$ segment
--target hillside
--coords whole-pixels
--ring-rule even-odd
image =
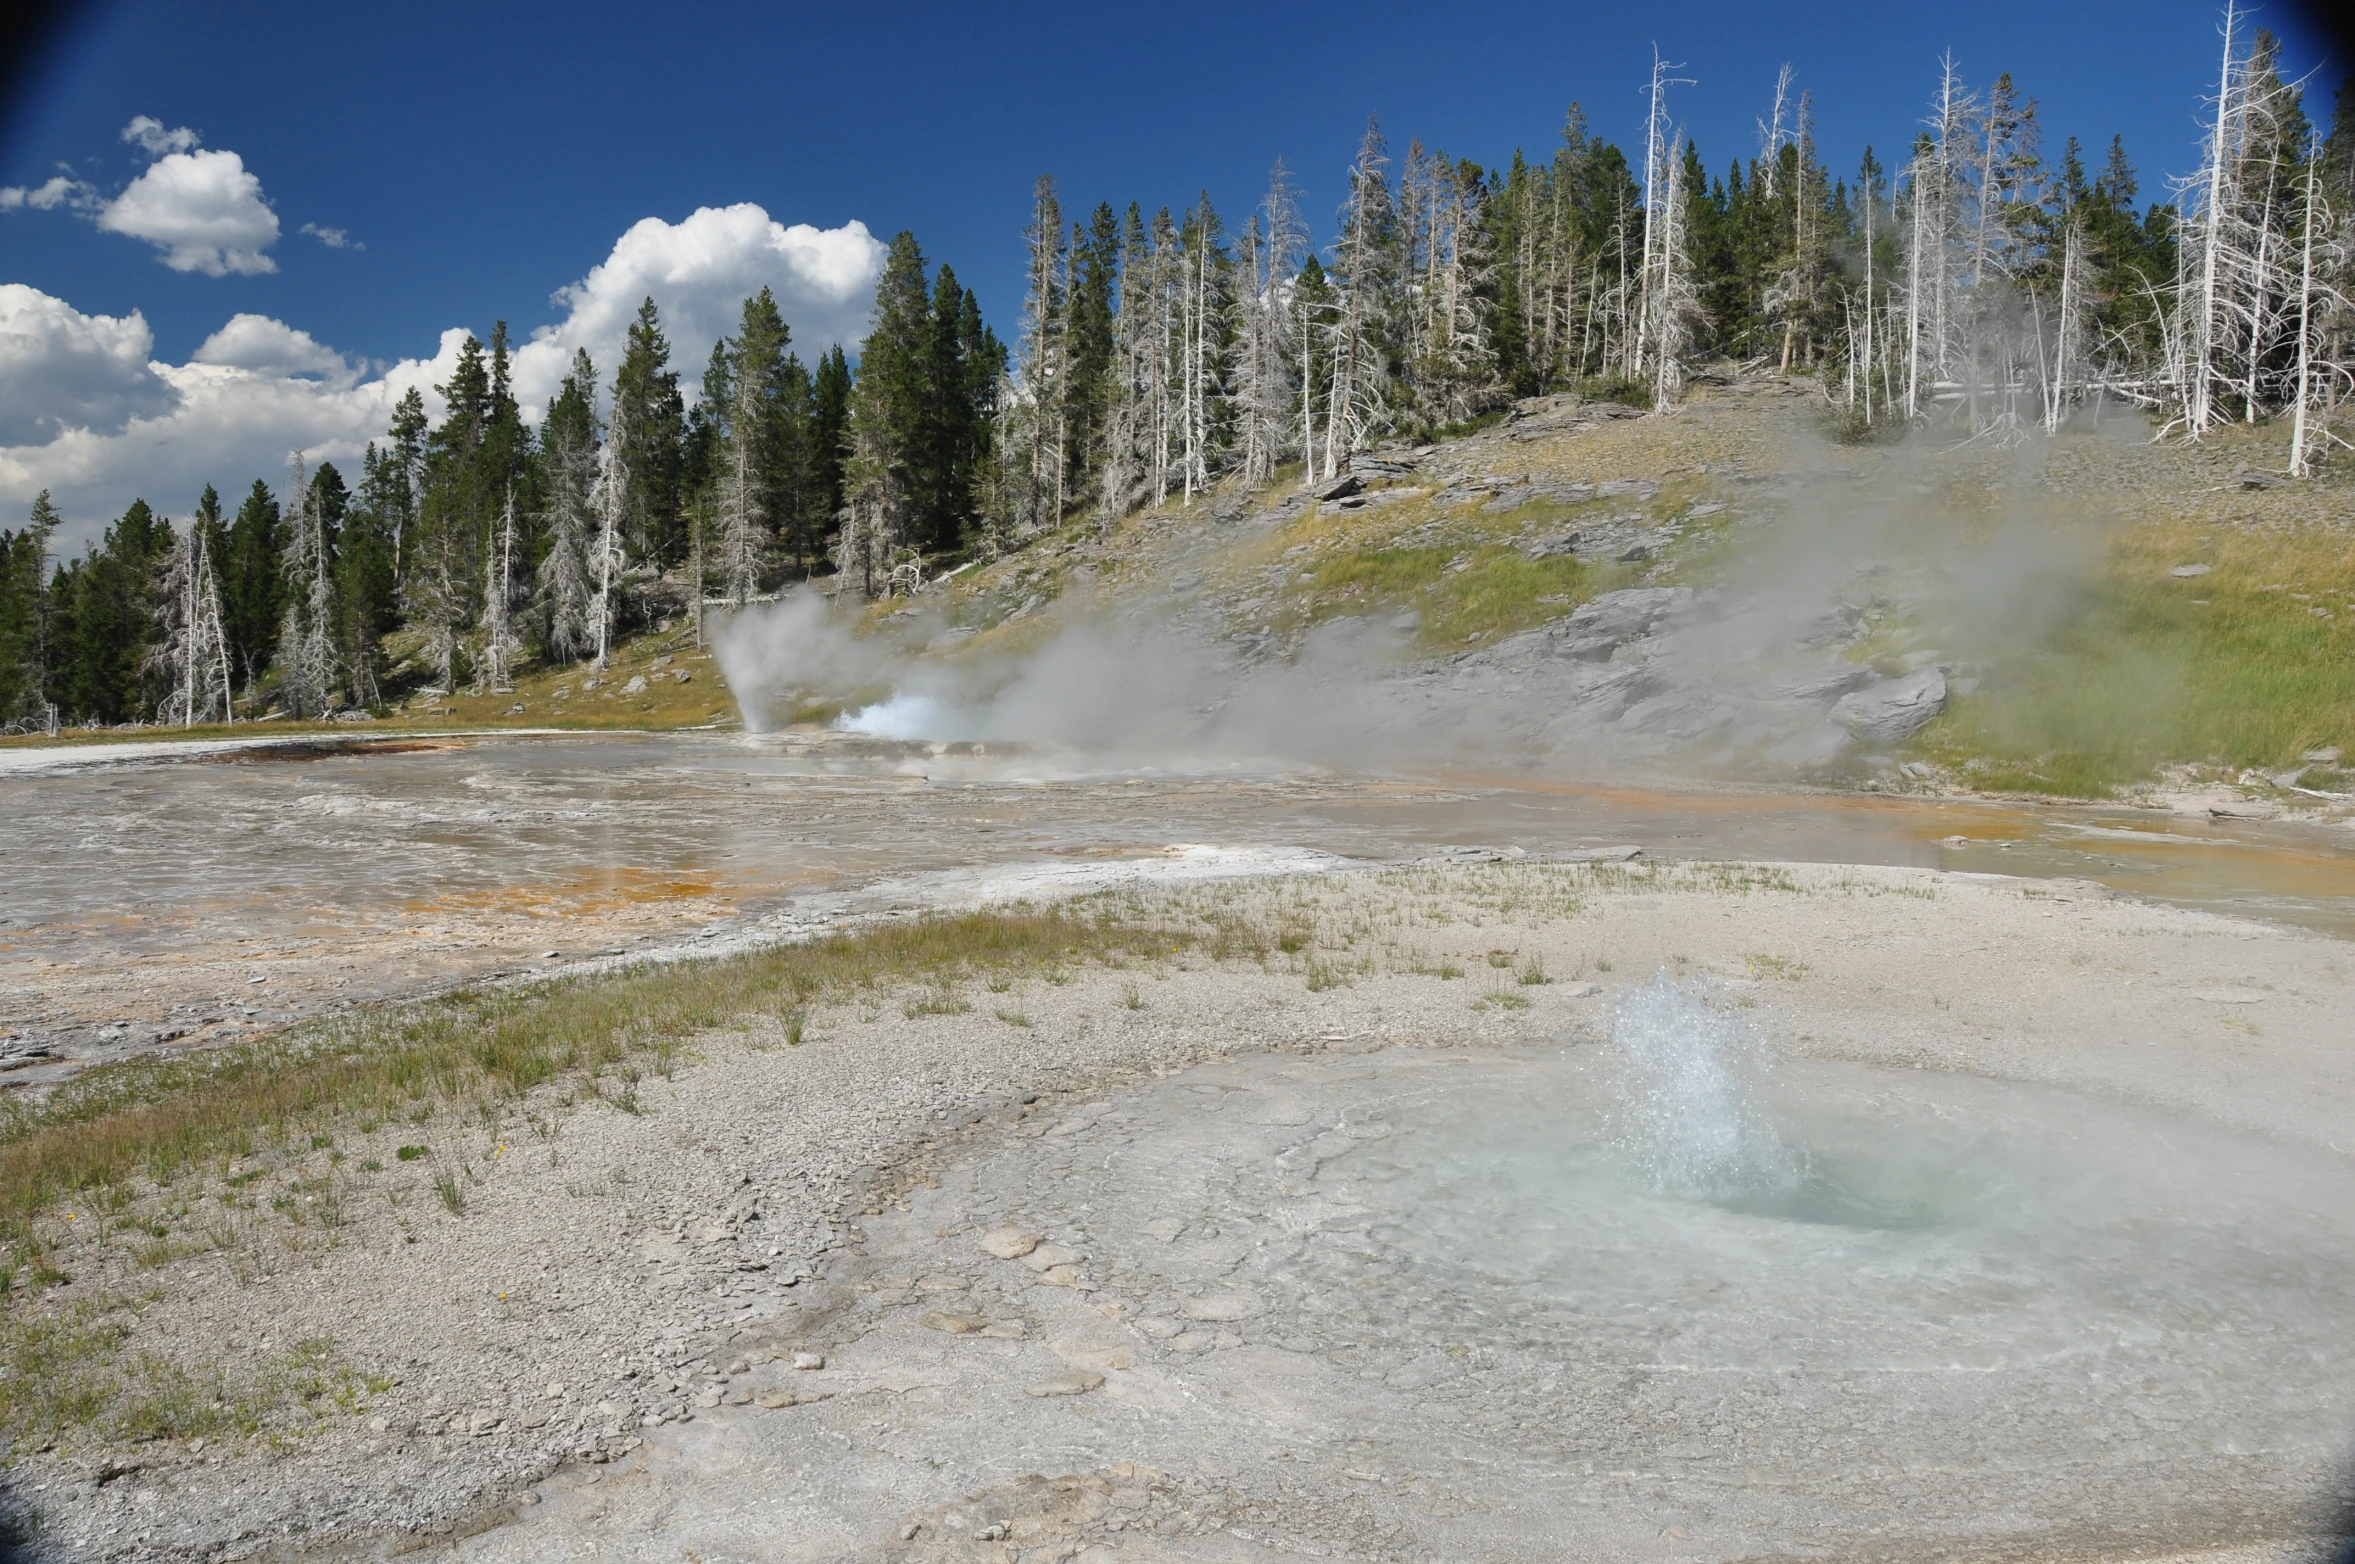
[[[1811,381],[1724,377],[1665,416],[1567,396],[1524,402],[1502,423],[1448,442],[1357,457],[1351,481],[1303,493],[1297,467],[1257,493],[1235,484],[1153,506],[1105,531],[1085,523],[867,610],[861,636],[895,653],[816,659],[835,682],[772,666],[780,720],[823,723],[911,684],[959,692],[977,729],[903,735],[1050,737],[1116,740],[1136,730],[1081,696],[1072,725],[1018,701],[1036,733],[1005,709],[1077,629],[1136,650],[1145,631],[1202,657],[1197,682],[1172,692],[1165,668],[1108,663],[1209,709],[1295,673],[1315,686],[1319,739],[1294,746],[1333,755],[1335,726],[1376,736],[1349,759],[1511,760],[1562,771],[1661,770],[1793,778],[1872,788],[2005,790],[2081,796],[2228,781],[2291,803],[2349,786],[2331,751],[2355,744],[2355,497],[2343,480],[2281,482],[2278,429],[2231,429],[2201,445],[2151,444],[2139,419],[2016,442],[1838,443]]]

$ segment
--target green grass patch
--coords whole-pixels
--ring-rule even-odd
[[[2175,761],[2273,769],[2296,765],[2304,752],[2332,745],[2355,749],[2355,539],[2336,529],[2313,527],[2263,533],[2186,523],[2136,528],[2115,540],[2102,573],[2085,588],[2078,612],[2041,647],[2000,661],[1984,687],[1923,733],[1914,747],[1988,788],[2095,798]],[[2206,563],[2205,575],[2176,577],[2172,568]]]
[[[1431,547],[1374,550],[1328,558],[1313,566],[1307,589],[1311,621],[1380,609],[1414,609],[1421,618],[1419,638],[1427,648],[1453,649],[1550,622],[1604,588],[1603,573],[1564,555],[1533,560],[1517,549],[1490,543],[1463,548]]]

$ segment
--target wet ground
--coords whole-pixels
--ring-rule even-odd
[[[341,1005],[657,948],[804,906],[921,899],[925,875],[977,866],[1106,860],[1186,843],[1310,849],[1381,862],[1476,846],[1548,852],[1637,844],[1650,856],[1871,863],[2097,880],[2140,896],[2355,934],[2355,833],[2339,827],[2192,818],[2119,808],[2051,807],[1766,791],[1636,790],[1505,777],[1381,778],[1271,767],[1105,769],[1048,754],[798,733],[757,738],[717,734],[488,736],[349,745],[304,743],[175,757],[160,749],[0,773],[0,1081],[29,1085],[57,1080],[94,1060],[251,1034]]]

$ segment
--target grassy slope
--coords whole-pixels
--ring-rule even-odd
[[[1916,750],[1988,787],[2071,796],[2101,796],[2170,768],[2222,773],[2295,768],[2307,752],[2334,746],[2355,752],[2355,485],[2346,472],[2271,490],[2243,489],[2238,475],[2249,468],[2280,470],[2285,438],[2279,429],[2228,430],[2198,449],[2083,439],[2050,449],[2039,476],[2071,511],[2094,511],[2107,523],[2103,554],[2080,589],[2072,618],[2039,644],[2021,647],[1994,667],[1984,688],[1919,737]],[[2173,568],[2206,564],[2205,575],[2176,577]]]
[[[1442,656],[1559,616],[1595,593],[1640,582],[1703,581],[1740,563],[1740,537],[1725,522],[1691,524],[1664,560],[1636,568],[1529,559],[1515,544],[1594,517],[1642,514],[1647,525],[1667,524],[1706,500],[1759,511],[1725,469],[1850,474],[1935,493],[1928,541],[1983,535],[2003,517],[2035,528],[2090,526],[2099,542],[2060,624],[1995,647],[1986,678],[1908,748],[1971,787],[2070,796],[2106,795],[2168,767],[2281,768],[2331,744],[2355,751],[2355,484],[2345,475],[2263,491],[2239,487],[2244,469],[2280,470],[2284,434],[2269,428],[2227,430],[2200,446],[2153,445],[2131,424],[2006,447],[1984,444],[1829,445],[1810,396],[1702,392],[1673,417],[1617,421],[1526,444],[1491,432],[1464,464],[1485,473],[1559,480],[1650,479],[1661,486],[1654,499],[1529,506],[1506,515],[1432,505],[1435,478],[1392,483],[1390,502],[1329,515],[1312,508],[1265,531],[1212,521],[1209,500],[1152,507],[1104,534],[1081,524],[927,595],[950,623],[978,629],[967,650],[1013,649],[1044,633],[1035,616],[1007,621],[1025,602],[1088,590],[1118,605],[1206,598],[1227,631],[1290,643],[1305,627],[1343,615],[1417,614],[1417,651]],[[1924,639],[1889,621],[1855,655],[1892,654]],[[1254,502],[1263,505],[1298,483],[1294,468]],[[2171,568],[2209,563],[2208,576],[2175,578]]]

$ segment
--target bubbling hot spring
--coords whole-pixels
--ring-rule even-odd
[[[952,1201],[1072,1235],[1144,1319],[1183,1319],[1203,1294],[1256,1299],[1254,1312],[1177,1338],[1212,1375],[1220,1346],[1316,1354],[1335,1389],[1289,1383],[1280,1414],[1286,1440],[1328,1443],[1357,1470],[1428,1484],[1444,1514],[1523,1513],[1651,1550],[1666,1505],[1698,1548],[1850,1547],[1902,1537],[1937,1548],[2035,1536],[2094,1547],[2275,1535],[2307,1522],[2338,1474],[2355,1393],[2355,1182],[2334,1160],[2186,1119],[2054,1090],[1946,1074],[1802,1059],[1777,1060],[1740,1017],[1663,975],[1628,995],[1608,1048],[1394,1050],[1357,1058],[1251,1056],[1169,1077],[982,1157]]]

